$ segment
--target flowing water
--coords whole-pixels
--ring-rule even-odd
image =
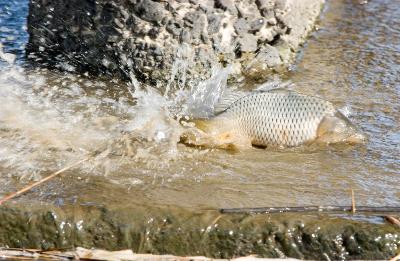
[[[354,1],[330,1],[321,17],[318,31],[314,32],[289,72],[279,77],[294,82],[293,90],[322,97],[351,112],[351,119],[368,137],[368,143],[360,146],[328,146],[323,148],[263,149],[255,148],[243,151],[231,151],[188,147],[178,142],[183,129],[178,120],[189,112],[201,116],[207,114],[221,91],[225,88],[229,69],[215,68],[214,76],[206,82],[190,86],[174,86],[168,83],[160,83],[162,91],[122,82],[117,79],[109,80],[71,73],[54,72],[25,65],[24,46],[27,40],[26,27],[27,0],[11,1],[0,0],[0,39],[3,47],[2,56],[11,63],[2,61],[0,67],[0,196],[7,194],[82,158],[96,150],[100,152],[96,157],[55,179],[40,186],[18,200],[39,200],[56,204],[129,205],[174,205],[193,208],[324,205],[348,205],[350,201],[350,189],[354,189],[358,204],[378,206],[385,205],[400,205],[400,68],[400,3],[395,1],[371,1],[365,4]],[[176,68],[186,66],[185,62],[177,61]],[[3,53],[14,53],[15,57]],[[245,88],[256,88],[249,84]]]

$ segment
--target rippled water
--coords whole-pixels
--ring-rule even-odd
[[[17,64],[0,63],[0,195],[4,195],[79,159],[94,150],[104,151],[95,158],[32,191],[18,200],[36,199],[57,204],[132,205],[140,204],[163,205],[175,205],[193,208],[321,205],[350,204],[350,188],[354,189],[358,205],[400,205],[400,157],[400,3],[393,1],[372,1],[362,5],[355,1],[330,1],[321,18],[318,31],[313,33],[291,70],[281,77],[295,83],[294,90],[322,97],[341,107],[350,108],[353,120],[369,138],[368,144],[354,147],[344,146],[274,150],[253,149],[239,152],[193,148],[178,143],[182,127],[175,117],[188,111],[202,113],[197,106],[199,99],[214,100],[206,94],[217,94],[216,85],[223,89],[227,71],[216,71],[215,77],[204,83],[188,88],[174,88],[165,83],[168,96],[151,89],[143,90],[115,79],[111,81],[80,75],[56,72],[24,66],[23,47],[27,40],[23,17],[27,10],[27,1],[0,1],[0,39],[5,51],[17,54]]]

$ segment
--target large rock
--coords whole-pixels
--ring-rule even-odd
[[[130,79],[131,72],[138,80],[153,83],[170,80],[175,59],[186,62],[175,63],[175,68],[178,73],[173,75],[185,74],[188,79],[201,79],[208,76],[211,66],[218,63],[235,65],[237,73],[243,72],[250,76],[264,77],[275,67],[285,66],[293,59],[293,54],[311,29],[320,11],[323,0],[159,0],[68,0],[31,0],[28,24],[30,39],[27,47],[28,55],[36,60],[65,69],[109,74]]]

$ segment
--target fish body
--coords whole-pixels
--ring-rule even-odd
[[[358,132],[353,124],[329,102],[317,97],[310,96],[287,90],[278,89],[269,91],[258,91],[245,94],[231,95],[223,99],[216,107],[216,116],[206,121],[196,121],[197,126],[208,135],[207,139],[197,140],[201,143],[209,143],[221,148],[230,144],[240,147],[250,145],[266,147],[272,146],[277,147],[292,147],[317,141],[326,143],[349,142],[356,142],[364,140],[364,136]]]

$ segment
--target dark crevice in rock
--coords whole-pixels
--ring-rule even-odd
[[[281,35],[280,34],[276,34],[273,38],[273,40],[267,43],[272,46],[276,45],[276,42],[277,44],[280,39],[281,39]]]

